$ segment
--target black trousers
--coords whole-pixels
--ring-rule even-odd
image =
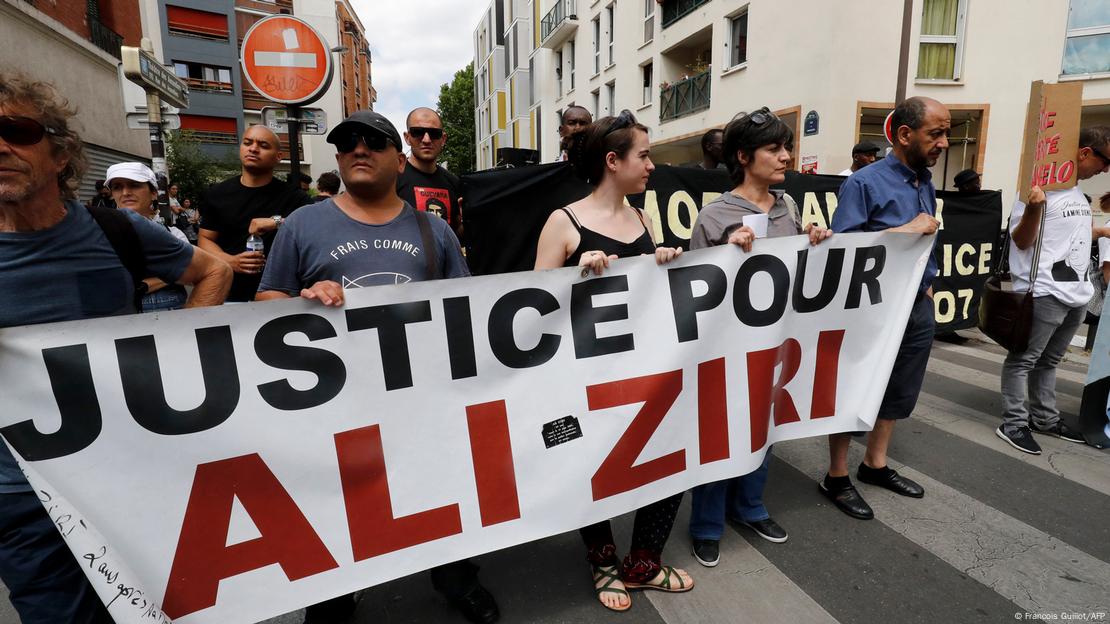
[[[468,559],[433,567],[429,572],[433,588],[449,599],[460,598],[479,585],[477,574],[478,566]],[[337,624],[354,613],[356,605],[353,594],[347,594],[306,608],[304,624]]]

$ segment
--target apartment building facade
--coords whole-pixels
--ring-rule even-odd
[[[789,0],[527,0],[532,36],[509,41],[494,19],[484,19],[475,34],[476,66],[491,70],[484,99],[477,97],[479,167],[493,166],[488,149],[493,144],[539,149],[545,162],[558,157],[558,114],[572,104],[584,106],[597,117],[629,109],[650,129],[655,161],[680,165],[700,160],[700,136],[709,128],[722,127],[739,112],[767,106],[795,128],[795,167],[815,166],[820,173],[836,173],[849,166],[851,146],[863,138],[887,146],[880,125],[893,106],[898,85],[903,3],[886,0],[829,3]],[[1030,81],[1083,81],[1084,89],[1083,123],[1110,123],[1110,4],[1102,0],[912,0],[905,94],[932,96],[949,106],[953,117],[951,148],[934,169],[938,188],[951,188],[954,174],[969,167],[983,174],[985,188],[1002,189],[1008,207],[1015,188]],[[496,66],[498,59],[526,59],[507,69],[529,68],[528,99],[506,108],[503,128],[499,104],[510,92]],[[1110,190],[1110,182],[1097,177],[1082,186],[1093,197]],[[521,0],[495,0],[488,15],[507,14]],[[529,133],[512,132],[513,121],[528,119]],[[478,53],[482,28],[488,53]]]
[[[128,129],[125,121],[123,97],[117,71],[121,45],[138,46],[143,35],[140,17],[140,0],[52,0],[48,2],[23,0],[0,0],[0,37],[4,50],[0,58],[0,67],[7,71],[20,71],[33,78],[52,83],[77,111],[77,118],[90,166],[79,191],[80,199],[92,197],[95,180],[102,179],[108,166],[116,162],[131,160],[150,161],[151,153],[147,131]]]

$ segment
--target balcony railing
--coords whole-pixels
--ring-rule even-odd
[[[662,10],[661,26],[666,28],[693,11],[698,7],[708,2],[710,0],[664,0]]]
[[[711,70],[705,71],[662,88],[660,94],[660,122],[678,118],[710,107],[711,99],[710,87],[711,81]]]
[[[195,91],[215,93],[233,94],[233,84],[229,82],[211,81],[201,79],[187,78],[185,80],[191,91]]]
[[[545,41],[569,19],[576,19],[576,0],[556,0],[556,3],[550,11],[541,19],[541,42]]]
[[[118,59],[121,59],[121,48],[123,39],[121,35],[112,30],[98,20],[90,17],[88,21],[90,29],[90,41],[97,47]]]

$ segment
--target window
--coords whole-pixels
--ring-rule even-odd
[[[166,4],[167,31],[171,34],[175,35],[225,41],[229,39],[228,20],[227,15]]]
[[[528,72],[529,76],[528,83],[528,102],[530,106],[535,103],[535,81],[533,77],[535,74],[535,67],[534,58],[530,57],[529,60]]]
[[[189,85],[190,90],[230,94],[234,92],[230,68],[206,65],[198,63],[179,61],[174,61],[174,70],[176,75]]]
[[[572,38],[568,43],[569,67],[569,91],[573,91],[575,88],[575,42]]]
[[[592,92],[592,109],[594,117],[597,118],[603,116],[600,107],[600,90],[596,90]]]
[[[203,143],[216,144],[238,144],[237,129],[237,120],[232,118],[187,114],[181,112],[180,117],[182,129],[191,130],[195,139]]]
[[[606,114],[611,115],[615,114],[615,83],[608,83],[606,86],[606,100],[607,104]]]
[[[614,5],[610,4],[606,9],[607,22],[608,28],[608,66],[612,66],[615,62],[614,55],[614,33],[615,29],[614,14]]]
[[[644,41],[645,43],[653,40],[654,34],[654,20],[656,0],[644,0]]]
[[[729,31],[730,35],[729,46],[730,46],[728,67],[735,67],[745,63],[747,59],[747,46],[748,14],[746,10],[742,13],[729,18]]]
[[[653,99],[653,64],[649,63],[642,67],[643,89],[642,104],[646,105],[652,103]]]
[[[592,20],[593,32],[593,43],[594,65],[593,74],[595,75],[601,72],[601,55],[600,51],[601,47],[601,34],[600,15]]]
[[[1063,62],[1062,73],[1066,75],[1110,73],[1110,5],[1104,0],[1071,0],[1070,4],[1068,26]]]
[[[563,71],[563,56],[562,52],[556,52],[554,60],[555,60],[556,95],[560,98],[563,94],[562,83]]]
[[[967,0],[924,0],[922,16],[917,78],[928,80],[959,80],[962,62],[962,55],[965,17]]]

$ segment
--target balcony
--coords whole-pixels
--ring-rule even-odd
[[[668,121],[709,108],[711,101],[710,87],[712,70],[707,70],[661,88],[660,97],[660,122]]]
[[[667,28],[702,5],[706,4],[710,0],[664,0],[662,8],[662,13],[661,22],[662,28]]]
[[[189,87],[190,91],[216,93],[229,94],[233,94],[233,84],[229,82],[212,81],[192,78],[185,78],[184,80]]]
[[[559,49],[576,31],[578,27],[578,19],[576,13],[576,0],[556,0],[556,5],[541,19],[541,47],[554,50]]]
[[[113,31],[97,19],[90,16],[88,22],[90,29],[90,40],[97,47],[118,59],[121,59],[121,47],[123,39],[121,35]]]

